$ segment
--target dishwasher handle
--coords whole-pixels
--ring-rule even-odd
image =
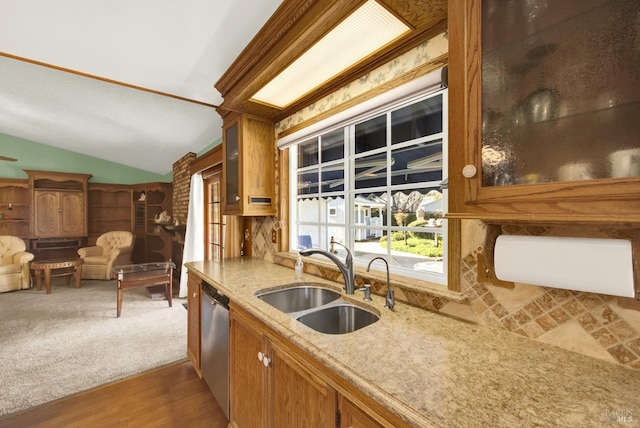
[[[225,295],[220,292],[208,283],[202,283],[202,289],[203,293],[207,295],[212,305],[219,305],[228,310],[229,308],[229,298]]]

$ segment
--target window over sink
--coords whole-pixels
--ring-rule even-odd
[[[388,260],[392,273],[445,285],[447,278],[447,223],[443,216],[447,209],[447,90],[439,88],[434,92],[410,96],[333,125],[296,139],[289,146],[291,242],[289,248],[293,251],[305,248],[321,248],[329,251],[331,237],[352,249],[355,263],[364,266],[374,257],[383,256]],[[344,249],[335,245],[338,256],[345,255]]]

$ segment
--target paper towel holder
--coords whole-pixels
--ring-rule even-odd
[[[494,252],[494,267],[496,277],[506,281],[539,286],[622,297],[635,298],[637,294],[633,264],[633,248],[631,239],[617,237],[579,237],[571,236],[514,234],[497,236]]]
[[[619,306],[626,309],[630,309],[640,311],[640,230],[635,230],[631,239],[632,245],[633,268],[634,276],[635,297],[619,297],[618,302]]]
[[[512,289],[515,287],[515,283],[510,281],[504,281],[497,278],[495,274],[494,261],[494,253],[497,237],[502,234],[502,227],[498,224],[486,224],[485,238],[483,248],[483,252],[477,255],[477,279],[478,283],[485,283],[505,288]]]
[[[498,279],[496,273],[495,259],[496,249],[496,243],[499,236],[503,235],[501,225],[486,223],[486,227],[484,245],[483,251],[477,255],[477,279],[479,283],[486,283],[507,288],[514,288],[515,283],[510,281]],[[621,235],[631,243],[632,283],[634,297],[623,297],[619,294],[618,302],[621,307],[640,311],[640,230],[628,230],[625,232],[618,230],[617,235]]]

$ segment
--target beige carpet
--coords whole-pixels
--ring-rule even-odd
[[[0,294],[0,415],[11,413],[186,358],[187,312],[184,307],[185,299],[173,299],[173,307],[169,308],[166,300],[151,300],[145,288],[125,291],[121,317],[116,319],[116,281],[84,280],[82,288],[67,287],[64,278],[55,278],[50,295],[31,289]]]

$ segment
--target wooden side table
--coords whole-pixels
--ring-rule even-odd
[[[112,268],[112,274],[117,278],[117,317],[120,317],[122,308],[123,294],[125,290],[142,287],[146,287],[154,285],[164,285],[169,306],[172,307],[172,283],[173,271],[176,267],[174,263],[170,261],[164,262],[148,263],[118,266]]]
[[[83,260],[79,258],[74,260],[63,259],[45,260],[35,261],[31,263],[31,267],[34,271],[34,275],[36,280],[37,290],[40,291],[42,284],[42,277],[44,276],[46,290],[46,294],[51,294],[51,278],[54,277],[65,276],[66,278],[67,285],[70,285],[70,277],[75,275],[76,288],[80,288],[81,284],[82,266]]]

